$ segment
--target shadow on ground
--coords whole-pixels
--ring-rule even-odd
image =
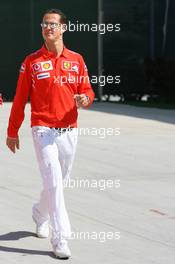
[[[53,253],[54,252],[48,251],[35,250],[19,248],[9,247],[4,246],[0,245],[0,251],[8,252],[13,253],[18,253],[26,255],[45,255],[49,256],[53,258],[56,258]],[[13,241],[21,239],[28,237],[36,237],[36,234],[31,232],[25,231],[18,231],[14,232],[10,232],[6,234],[0,235],[0,241]]]
[[[0,235],[0,241],[2,241],[3,239],[3,241],[18,240],[22,238],[29,237],[36,237],[36,234],[31,232],[25,231],[17,231],[15,232],[10,232],[6,234]]]
[[[115,103],[105,102],[94,102],[92,106],[88,109],[91,111],[95,111],[107,113],[132,117],[140,118],[158,121],[173,124],[175,124],[175,110],[163,109],[154,108],[142,107],[127,105]]]
[[[52,252],[50,251],[33,250],[32,250],[20,248],[16,248],[3,246],[0,246],[0,251],[8,252],[13,253],[17,253],[29,255],[45,255],[49,256],[53,258],[56,258]]]

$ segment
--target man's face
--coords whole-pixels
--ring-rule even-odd
[[[47,14],[45,15],[44,15],[42,23],[42,32],[43,38],[44,38],[46,42],[55,42],[55,41],[60,39],[61,33],[62,35],[61,30],[60,15],[56,14]]]

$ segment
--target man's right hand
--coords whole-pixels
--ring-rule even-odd
[[[2,95],[0,93],[0,105],[4,104],[3,103]]]
[[[19,145],[19,138],[15,138],[7,137],[6,142],[6,144],[10,150],[14,153],[17,151],[15,150],[20,148]]]

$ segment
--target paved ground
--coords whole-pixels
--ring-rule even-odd
[[[112,104],[97,103],[90,111],[80,110],[79,124],[81,128],[90,128],[88,136],[84,136],[82,130],[72,175],[74,188],[69,187],[65,188],[66,201],[72,225],[74,239],[70,241],[73,257],[66,263],[79,264],[117,264],[175,264],[175,144],[175,111],[140,108],[129,106],[121,106]],[[50,264],[62,262],[53,257],[49,240],[43,240],[36,238],[34,233],[35,227],[31,219],[31,208],[33,201],[37,200],[41,184],[35,157],[29,125],[29,105],[26,109],[26,119],[20,131],[21,149],[16,155],[11,154],[5,146],[6,128],[11,104],[6,103],[0,110],[0,200],[0,263]],[[104,135],[104,128],[110,128],[110,133],[114,132],[112,128],[120,128],[120,135]],[[87,179],[89,184],[84,187],[81,180]],[[117,188],[119,179],[121,186]],[[118,232],[120,232],[120,239],[118,239]]]

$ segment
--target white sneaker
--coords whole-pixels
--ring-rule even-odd
[[[38,224],[35,218],[33,217],[35,216],[32,216],[34,223],[35,221],[36,227],[36,233],[37,237],[42,238],[48,238],[49,236],[49,226],[48,221],[43,222],[42,224]]]
[[[71,252],[69,248],[66,240],[63,240],[59,242],[55,245],[53,245],[53,251],[56,257],[60,258],[61,259],[67,259],[71,257]]]

